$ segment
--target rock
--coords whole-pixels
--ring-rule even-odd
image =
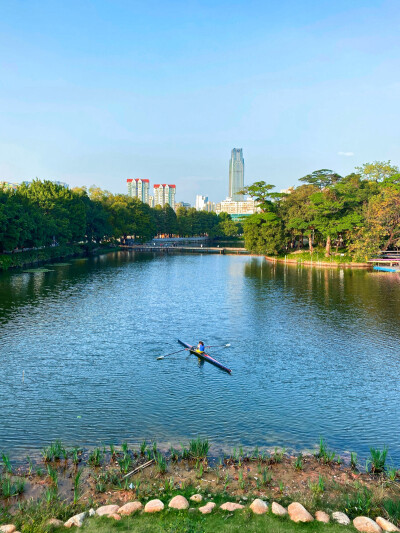
[[[73,527],[71,526],[81,527],[86,516],[86,512],[83,512],[78,514],[71,517],[68,521],[64,523],[64,527],[69,528]]]
[[[139,501],[132,501],[134,502],[129,502],[125,504],[118,509],[117,513],[123,516],[127,516],[132,514],[142,509],[143,507],[142,503]]]
[[[91,508],[88,513],[88,516],[91,517],[95,515],[96,513],[96,511],[92,508]]]
[[[316,511],[315,515],[315,519],[320,522],[327,523],[329,523],[330,522],[330,518],[328,514],[322,511]]]
[[[110,515],[118,512],[119,506],[117,505],[106,505],[100,507],[96,510],[96,514],[99,516],[108,516]]]
[[[226,502],[220,506],[220,509],[232,512],[233,511],[243,509],[244,507],[243,505],[232,502]]]
[[[63,526],[63,522],[61,520],[54,518],[52,518],[47,521],[47,526],[51,528],[57,528]]]
[[[382,530],[390,532],[399,532],[400,530],[393,524],[389,521],[381,517],[377,517],[376,519],[376,523],[380,526]]]
[[[189,513],[193,513],[197,512],[197,509],[196,508],[190,507],[188,510]]]
[[[263,514],[267,512],[268,510],[268,505],[262,500],[258,498],[254,500],[250,506],[250,509],[256,514]]]
[[[278,516],[284,516],[288,514],[287,510],[282,506],[276,502],[273,502],[271,508],[272,513]]]
[[[163,510],[164,506],[163,502],[158,499],[154,499],[146,503],[144,510],[144,512],[148,513],[159,512]]]
[[[344,525],[348,525],[350,524],[350,520],[348,516],[344,513],[340,512],[336,512],[332,513],[332,518],[337,522],[340,524]]]
[[[185,510],[189,508],[189,504],[187,500],[184,496],[178,495],[174,497],[173,497],[169,504],[169,507],[172,508],[180,510]]]
[[[202,514],[210,514],[212,511],[216,506],[217,505],[213,502],[209,502],[204,506],[200,507],[199,510]]]
[[[297,523],[300,522],[310,522],[314,520],[312,516],[301,504],[297,502],[293,502],[288,506],[288,510],[289,516],[291,520]]]
[[[373,520],[367,517],[362,516],[358,516],[360,517],[357,517],[353,520],[353,524],[356,529],[361,532],[368,533],[380,533],[383,531],[382,530],[378,524]]]
[[[117,513],[113,513],[107,516],[110,518],[112,518],[118,521],[121,520],[121,516]]]
[[[203,500],[203,498],[201,494],[195,494],[191,496],[190,499],[192,501],[199,503]]]
[[[4,525],[0,526],[0,532],[3,533],[15,533],[16,531],[16,526],[15,526],[12,524],[7,524],[9,525]]]

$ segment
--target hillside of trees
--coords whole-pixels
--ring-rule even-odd
[[[246,188],[245,192],[258,201],[262,212],[250,217],[244,224],[245,247],[256,253],[278,255],[301,249],[305,244],[311,253],[314,246],[324,246],[326,257],[339,250],[349,252],[356,260],[364,261],[379,252],[400,247],[400,177],[399,168],[388,162],[375,161],[356,168],[354,173],[344,177],[328,169],[317,170],[299,179],[303,184],[293,189],[290,194],[273,192],[274,186],[260,181]]]
[[[124,241],[128,236],[133,237],[140,242],[145,242],[160,234],[186,236],[208,235],[212,237],[223,237],[236,235],[242,231],[240,226],[232,221],[229,215],[224,213],[219,216],[214,213],[199,212],[192,208],[178,208],[177,213],[169,206],[151,208],[137,199],[121,194],[116,195],[95,187],[69,189],[49,181],[35,180],[31,183],[21,185],[15,190],[0,189],[0,253],[17,249],[43,247],[62,244],[112,242],[118,240]]]

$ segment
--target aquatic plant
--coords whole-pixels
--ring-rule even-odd
[[[385,470],[385,466],[388,450],[388,449],[385,445],[383,449],[384,450],[380,450],[372,447],[370,449],[370,456],[366,463],[366,470],[368,471],[370,466],[370,471],[373,473],[380,473]]]
[[[167,462],[163,455],[159,452],[157,452],[154,456],[156,467],[156,468],[160,474],[164,474],[167,470]]]
[[[121,472],[125,474],[128,473],[130,467],[132,462],[131,458],[129,454],[125,454],[121,459],[120,457],[117,461],[120,467]]]
[[[164,487],[164,491],[167,493],[172,492],[174,489],[174,478],[172,477],[170,478],[165,480]]]
[[[170,457],[173,462],[178,462],[179,458],[179,451],[177,450],[172,446],[170,448]]]
[[[57,440],[46,447],[42,451],[42,456],[45,462],[50,462],[56,460],[60,460],[62,457],[66,459],[68,455],[66,449],[62,444],[62,440]]]
[[[197,472],[196,473],[196,477],[197,479],[201,479],[203,476],[204,471],[204,467],[203,463],[197,463],[196,468]]]
[[[24,492],[25,486],[25,481],[22,479],[18,479],[14,482],[9,476],[5,476],[0,479],[0,496],[6,499]]]
[[[58,492],[57,487],[47,487],[45,490],[44,495],[45,501],[49,504],[58,499]]]
[[[2,464],[6,472],[11,473],[12,473],[12,466],[9,457],[6,453],[2,453],[1,455],[2,459]]]
[[[396,524],[396,523],[400,523],[400,499],[394,500],[391,499],[387,499],[382,502],[382,505],[388,516],[389,520]]]
[[[189,454],[192,458],[197,459],[205,459],[207,456],[209,449],[209,443],[208,439],[204,439],[199,438],[191,440],[190,439],[189,446]]]
[[[303,455],[300,453],[298,457],[296,459],[294,463],[294,468],[297,470],[302,470],[303,468]]]
[[[90,453],[88,461],[91,465],[96,467],[100,466],[103,458],[103,454],[100,448],[96,448]]]
[[[266,466],[264,469],[262,471],[262,485],[265,486],[272,482],[272,475]]]
[[[26,459],[28,463],[28,475],[31,475],[33,468],[33,463],[29,455]]]
[[[350,459],[350,463],[351,469],[356,470],[357,468],[357,453],[355,452],[351,452]]]
[[[399,471],[394,467],[389,467],[387,470],[386,474],[389,480],[391,481],[395,481],[399,473]]]
[[[124,455],[128,454],[129,452],[129,447],[127,442],[123,442],[121,445],[121,448]]]
[[[114,458],[116,454],[115,448],[114,444],[110,443],[110,453],[112,458]]]
[[[57,470],[53,468],[50,464],[47,464],[47,472],[49,477],[50,477],[52,485],[56,487],[58,486],[58,475]]]
[[[82,451],[83,450],[78,447],[74,447],[71,451],[72,462],[76,465],[81,461],[81,457]]]
[[[329,450],[325,441],[322,437],[320,437],[319,444],[319,448],[317,452],[315,453],[315,457],[321,462],[325,464],[329,464],[333,462],[335,460],[336,454],[336,453]]]
[[[82,474],[82,470],[79,470],[74,478],[74,486],[73,495],[74,493],[73,499],[73,503],[76,504],[79,498],[80,492],[80,479]]]
[[[144,456],[146,452],[147,446],[147,444],[145,440],[141,443],[140,450],[140,452],[142,456]]]
[[[287,449],[283,448],[280,450],[276,447],[273,454],[272,455],[270,460],[274,463],[281,463],[283,460],[284,455],[286,450]]]
[[[252,453],[251,458],[254,459],[258,459],[259,455],[259,448],[260,447],[256,446]]]

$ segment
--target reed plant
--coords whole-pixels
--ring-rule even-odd
[[[78,502],[80,494],[80,479],[83,471],[81,470],[79,471],[78,471],[74,478],[74,482],[73,497],[73,502],[75,506],[77,502]]]
[[[56,469],[54,468],[49,464],[47,464],[47,471],[49,478],[50,476],[51,483],[54,487],[58,487],[58,474]]]
[[[122,453],[125,455],[129,453],[129,447],[127,442],[123,442],[121,445]]]
[[[384,450],[380,450],[372,447],[370,449],[370,456],[366,463],[366,470],[371,472],[375,474],[379,473],[384,472],[387,457],[388,449],[385,445],[383,449]]]
[[[371,490],[364,486],[357,485],[357,491],[346,494],[345,499],[345,508],[346,512],[350,518],[354,518],[361,515],[364,516],[370,516],[374,510],[373,501],[373,496]]]
[[[319,448],[317,452],[315,453],[315,457],[321,462],[325,464],[330,464],[335,461],[336,453],[329,450],[325,441],[322,437],[320,437],[319,444]]]
[[[42,456],[44,461],[46,462],[59,461],[62,457],[66,459],[68,455],[66,450],[63,445],[61,440],[57,440],[46,447],[42,451]]]
[[[264,467],[262,471],[262,485],[265,486],[266,486],[271,483],[272,479],[272,475],[270,471],[269,472],[268,467]]]
[[[309,481],[308,484],[311,491],[314,496],[318,496],[318,495],[323,493],[325,489],[325,483],[323,478],[320,474],[317,482],[313,482]]]
[[[170,455],[171,461],[176,462],[174,463],[178,462],[179,458],[179,451],[177,450],[172,446],[170,448]]]
[[[1,455],[2,461],[2,465],[4,469],[6,472],[11,474],[12,472],[12,467],[11,462],[9,457],[6,453],[2,453]]]
[[[141,443],[140,450],[140,452],[143,457],[146,454],[147,444],[145,440]]]
[[[129,470],[132,463],[131,457],[129,454],[125,454],[122,458],[118,458],[118,460],[117,460],[120,467],[121,472],[125,474],[128,473]]]
[[[100,448],[96,448],[94,449],[93,449],[89,456],[88,462],[93,466],[97,467],[101,465],[103,458],[103,453],[101,449]]]
[[[297,470],[302,470],[303,468],[303,456],[300,452],[299,456],[296,457],[294,464],[294,468]]]
[[[164,474],[167,470],[167,462],[163,455],[159,452],[157,452],[154,456],[154,458],[156,466],[157,471],[161,474]]]
[[[351,452],[350,457],[350,466],[352,470],[356,470],[357,468],[357,453],[353,452]]]
[[[0,478],[0,496],[6,499],[10,498],[10,497],[18,495],[24,492],[25,488],[25,481],[22,479],[16,479],[14,482],[9,475]]]
[[[271,457],[270,461],[273,463],[281,463],[283,460],[284,455],[286,451],[285,447],[280,450],[276,447],[274,450],[274,452]]]
[[[189,445],[189,455],[194,459],[206,459],[209,449],[209,443],[208,439],[197,438],[197,439],[190,440]]]

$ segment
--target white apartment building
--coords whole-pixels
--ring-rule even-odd
[[[208,201],[208,196],[196,195],[196,202],[195,206],[197,211],[201,211],[206,210],[206,206]]]
[[[154,184],[154,206],[159,205],[162,207],[168,203],[173,210],[175,206],[176,186],[173,184]]]
[[[216,213],[218,214],[222,212],[225,212],[231,215],[249,215],[254,214],[259,211],[255,200],[250,199],[243,201],[234,201],[233,202],[231,198],[227,198],[226,200],[216,204]]]
[[[149,193],[150,183],[148,179],[127,179],[128,195],[131,197],[136,197],[140,199],[144,203],[149,203]]]

